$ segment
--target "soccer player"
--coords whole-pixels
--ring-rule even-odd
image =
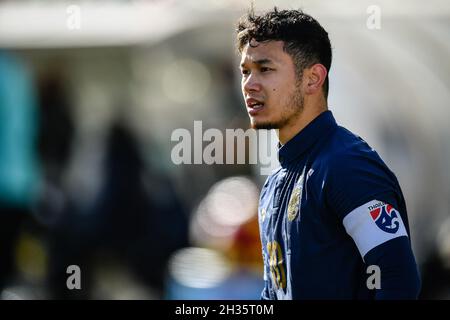
[[[262,299],[417,299],[420,288],[420,277],[411,246],[405,201],[397,179],[380,157],[364,140],[337,124],[327,104],[328,80],[332,54],[328,34],[314,18],[298,10],[279,10],[275,9],[258,16],[252,11],[240,19],[237,30],[237,42],[241,57],[242,90],[252,127],[256,129],[278,129],[280,168],[269,176],[261,192],[259,207],[260,234],[263,250],[265,287],[262,292]]]

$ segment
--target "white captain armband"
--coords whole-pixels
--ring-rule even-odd
[[[392,239],[403,236],[408,236],[400,214],[394,207],[381,201],[376,200],[372,200],[348,213],[342,221],[347,232],[353,239],[357,246],[362,258],[372,249],[385,242]]]

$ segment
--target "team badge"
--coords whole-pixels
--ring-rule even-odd
[[[299,212],[300,205],[302,196],[303,186],[304,175],[305,169],[304,169],[301,176],[300,177],[293,190],[288,204],[288,219],[289,221],[293,221],[297,216]]]
[[[373,220],[378,227],[382,230],[389,233],[393,234],[397,232],[400,226],[399,217],[399,212],[392,207],[394,206],[381,202],[369,207],[370,214]]]

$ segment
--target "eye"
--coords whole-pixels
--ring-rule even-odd
[[[244,75],[248,75],[249,74],[249,70],[245,69],[241,69],[241,74]]]
[[[267,72],[273,70],[271,68],[267,67],[261,67],[260,70],[262,73]]]

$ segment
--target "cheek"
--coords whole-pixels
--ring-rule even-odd
[[[245,98],[244,82],[245,81],[241,81],[241,93],[244,97]]]
[[[271,83],[271,84],[267,87],[271,89],[269,91],[273,94],[278,95],[282,95],[288,91],[287,88],[291,88],[289,87],[292,86],[292,82],[287,79],[279,77],[277,77],[277,79]]]
[[[281,98],[283,98],[280,95],[280,88],[276,87],[276,88],[274,87],[269,90],[269,95],[271,102],[276,102],[277,104],[279,103]]]

